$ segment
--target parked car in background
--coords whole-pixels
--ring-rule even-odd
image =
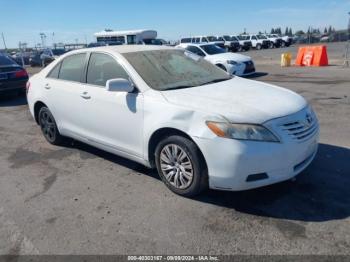
[[[4,54],[0,53],[0,96],[6,94],[19,94],[25,92],[26,88],[26,84],[28,79],[28,75],[25,69],[12,60],[11,58]]]
[[[180,41],[181,45],[183,43],[191,43],[196,44],[205,43],[209,43],[217,45],[222,48],[225,48],[225,43],[224,39],[220,39],[219,41],[218,37],[214,36],[196,36],[194,37],[189,37],[181,38]]]
[[[207,36],[208,42],[209,43],[214,44],[222,48],[225,48],[225,39],[224,41],[223,37],[213,36]]]
[[[163,39],[144,39],[143,42],[144,44],[149,45],[169,45],[169,42],[168,42]]]
[[[282,47],[288,47],[292,44],[293,40],[292,37],[279,35],[277,34],[272,34],[269,36],[282,39],[281,46]]]
[[[253,62],[251,58],[247,56],[239,54],[228,52],[226,50],[219,47],[216,45],[203,43],[205,44],[181,44],[176,47],[182,48],[201,57],[232,75],[242,76],[246,76],[255,73],[255,67]]]
[[[58,59],[40,72],[31,77],[27,96],[29,109],[33,117],[40,127],[44,136],[49,143],[56,145],[64,142],[65,137],[69,137],[132,160],[151,168],[156,167],[162,180],[169,189],[182,196],[191,197],[208,188],[234,191],[245,190],[264,186],[291,179],[304,170],[312,161],[317,153],[319,128],[316,115],[304,98],[294,92],[269,84],[231,76],[217,67],[200,58],[181,49],[159,46],[134,45],[130,46],[100,47],[74,51]]]
[[[40,50],[42,51],[37,51],[33,52],[33,53],[30,57],[29,62],[32,67],[42,66],[44,67],[51,63],[51,62],[55,60],[54,56],[50,55],[47,54],[49,53],[44,54],[44,51]]]
[[[242,36],[232,36],[231,35],[232,39],[236,39],[239,43],[240,44],[240,48],[239,51],[246,51],[250,50],[252,46],[252,42],[246,37]]]
[[[67,52],[66,51],[65,49],[53,49],[48,48],[41,50],[37,50],[33,52],[29,59],[29,64],[34,67],[37,66],[46,66],[56,59],[61,55]]]
[[[224,41],[224,45],[227,51],[235,52],[239,51],[240,47],[240,44],[238,40],[228,35],[223,35],[222,37]]]
[[[281,47],[283,43],[282,38],[277,35],[273,34],[267,34],[265,35],[270,42],[270,48],[275,48],[273,47],[277,48]]]
[[[259,50],[265,48],[263,49],[269,48],[270,44],[270,42],[267,38],[266,36],[259,34],[261,35],[243,35],[245,38],[250,40],[252,44],[252,48]]]
[[[11,55],[11,58],[18,64],[23,66],[25,65],[29,65],[30,54],[32,53],[28,52],[16,52]]]

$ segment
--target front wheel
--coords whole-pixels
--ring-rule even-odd
[[[159,174],[162,180],[170,190],[177,194],[188,197],[192,197],[198,194],[207,187],[207,172],[205,166],[204,161],[198,148],[193,141],[181,136],[174,135],[164,139],[157,145],[155,153],[156,166]]]
[[[64,137],[60,135],[59,131],[56,124],[55,120],[52,114],[48,108],[46,107],[42,107],[39,112],[39,124],[41,128],[43,134],[46,140],[51,144],[55,145],[59,145],[63,143],[64,141]]]
[[[262,45],[261,44],[257,44],[256,47],[257,50],[261,50],[262,49]]]

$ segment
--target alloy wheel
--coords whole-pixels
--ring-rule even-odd
[[[194,171],[191,160],[188,155],[180,146],[173,144],[169,144],[164,147],[160,153],[160,163],[162,172],[164,176],[169,183],[176,188],[181,189],[185,189],[189,187],[193,181]]]
[[[46,111],[45,111],[41,113],[40,118],[40,123],[41,129],[44,135],[48,140],[52,142],[55,141],[57,131],[56,130],[56,126],[53,117]]]

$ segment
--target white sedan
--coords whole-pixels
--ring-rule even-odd
[[[290,179],[298,174],[310,164],[317,151],[319,129],[316,115],[306,101],[300,95],[285,89],[268,84],[231,76],[222,70],[193,54],[177,48],[138,45],[140,46],[112,46],[77,50],[63,55],[30,79],[27,86],[27,95],[30,112],[41,128],[43,134],[48,142],[55,145],[63,143],[67,137],[75,139],[140,163],[151,168],[156,167],[161,178],[172,191],[184,196],[194,196],[207,187],[220,190],[244,190],[263,186]]]
[[[216,45],[212,44],[205,43],[203,44],[181,44],[175,47],[182,48],[197,55],[201,57],[224,70],[230,74],[230,75],[245,76],[251,75],[255,73],[255,67],[251,57],[235,53],[229,52],[223,49]]]

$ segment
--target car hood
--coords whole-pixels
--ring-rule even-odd
[[[261,124],[269,120],[291,114],[301,110],[308,104],[303,97],[289,90],[261,82],[249,80],[238,77],[234,77],[233,79],[226,81],[208,85],[191,88],[175,90],[161,91],[167,101],[178,106],[186,107],[190,109],[197,110],[225,118],[230,122],[243,123],[250,123]]]
[[[251,58],[248,56],[243,55],[234,53],[227,52],[227,53],[218,54],[214,55],[210,55],[205,58],[209,59],[207,60],[214,61],[215,64],[215,61],[223,61],[232,60],[238,62],[242,62],[251,61]]]

